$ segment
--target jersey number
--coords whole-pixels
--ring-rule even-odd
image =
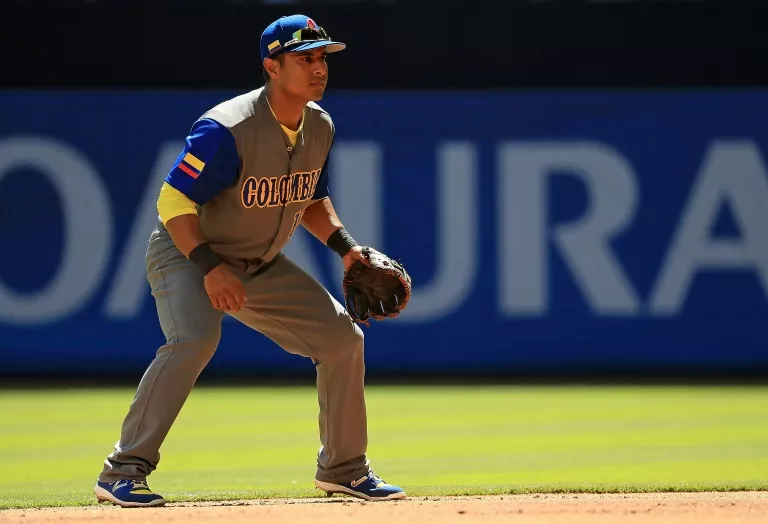
[[[291,238],[296,229],[301,222],[304,213],[304,209],[302,209],[302,210],[296,213],[294,217],[294,220],[289,233],[288,238]]]

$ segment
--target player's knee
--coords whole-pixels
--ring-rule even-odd
[[[178,371],[184,370],[185,373],[199,374],[205,367],[213,356],[219,344],[219,336],[195,338],[172,342],[166,344],[159,349],[156,356],[158,358],[168,358],[168,353],[172,353],[173,362]]]
[[[208,345],[212,342],[218,344],[222,331],[221,320],[217,318],[183,318],[175,321],[167,334],[169,341],[182,342],[194,342]]]
[[[364,343],[364,336],[361,329],[357,326],[354,326],[354,329],[347,339],[346,344],[345,352],[350,359],[356,361],[363,361]]]
[[[352,334],[349,335],[349,342],[350,350],[356,353],[362,353],[364,348],[364,335],[360,327],[356,325],[353,326]]]
[[[174,351],[183,351],[191,355],[194,354],[200,359],[206,361],[211,358],[219,343],[221,335],[221,325],[201,323],[197,325],[177,326],[184,329],[176,329],[169,333],[167,340],[166,347]]]
[[[356,325],[351,326],[347,325],[340,329],[329,338],[327,348],[323,348],[324,357],[324,361],[337,360],[347,361],[358,358],[362,358],[364,346],[364,336],[362,330]]]

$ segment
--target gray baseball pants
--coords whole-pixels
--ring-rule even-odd
[[[268,337],[288,352],[310,358],[316,365],[319,408],[319,429],[321,446],[317,456],[316,479],[327,482],[348,482],[367,474],[369,467],[366,459],[367,425],[364,391],[363,334],[344,309],[321,284],[281,254],[266,269],[252,277],[242,277],[247,295],[246,307],[233,315],[237,320]],[[151,235],[147,253],[147,275],[156,304],[159,320],[166,339],[142,378],[123,424],[120,439],[106,459],[99,480],[105,482],[121,479],[143,479],[156,469],[160,458],[159,450],[201,372],[212,357],[220,340],[223,313],[213,308],[204,287],[202,273],[178,250],[164,226],[158,225]]]

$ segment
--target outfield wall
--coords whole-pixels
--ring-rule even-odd
[[[768,370],[764,328],[768,287],[768,91],[603,92],[599,91],[407,93],[331,92],[321,103],[336,121],[337,135],[331,162],[331,196],[353,236],[403,260],[415,280],[413,301],[401,318],[365,329],[368,371],[524,372]],[[233,92],[24,92],[0,91],[0,349],[0,373],[136,373],[144,369],[162,339],[143,269],[146,242],[156,217],[156,192],[195,117]],[[209,368],[219,373],[280,373],[308,369],[310,361],[285,353],[263,337],[227,319],[221,345]],[[340,267],[336,257],[301,229],[285,251],[339,296]]]

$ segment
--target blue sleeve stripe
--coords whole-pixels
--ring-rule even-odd
[[[185,146],[165,179],[172,186],[177,189],[199,205],[203,205],[214,198],[222,191],[233,184],[239,175],[240,165],[235,139],[228,128],[211,119],[203,119],[196,122],[186,140]]]
[[[329,182],[328,165],[330,157],[330,152],[333,146],[336,137],[334,137],[329,148],[325,163],[320,174],[315,190],[312,196],[312,199],[318,200],[329,196]]]

